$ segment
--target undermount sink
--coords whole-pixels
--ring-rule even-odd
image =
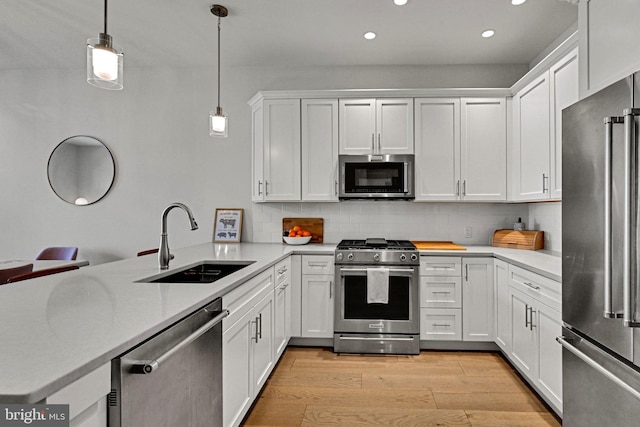
[[[161,276],[157,275],[141,280],[138,282],[151,283],[212,283],[245,267],[256,261],[203,261],[196,264]]]

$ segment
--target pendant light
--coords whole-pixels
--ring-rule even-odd
[[[210,112],[209,127],[209,134],[214,137],[226,138],[228,135],[228,118],[223,113],[220,104],[220,26],[221,18],[228,16],[228,10],[226,7],[219,5],[213,5],[211,8],[211,13],[218,17],[218,24],[217,28],[218,32],[218,49],[217,64],[218,74],[217,78],[218,96],[218,101],[216,110]]]
[[[87,82],[92,85],[103,89],[112,90],[123,90],[123,50],[112,42],[112,38],[107,32],[107,0],[104,0],[104,32],[99,34],[99,38],[91,38],[87,40]]]

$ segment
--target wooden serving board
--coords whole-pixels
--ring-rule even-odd
[[[455,244],[450,241],[411,241],[416,246],[418,250],[466,250],[466,248],[462,246]]]
[[[283,233],[287,231],[297,225],[310,232],[312,236],[310,243],[323,243],[323,218],[283,218],[283,228],[282,226]]]
[[[544,248],[544,232],[542,231],[530,230],[518,231],[507,229],[495,230],[492,241],[492,246],[496,247],[531,250],[538,250]]]

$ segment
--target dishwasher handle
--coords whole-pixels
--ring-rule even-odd
[[[162,363],[181,350],[196,340],[208,331],[220,323],[223,319],[229,315],[229,310],[224,309],[210,321],[206,323],[170,349],[158,357],[152,360],[138,361],[132,361],[131,373],[138,374],[150,374],[157,370]]]

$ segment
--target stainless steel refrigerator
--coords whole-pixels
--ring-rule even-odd
[[[562,298],[563,336],[558,338],[563,347],[563,425],[571,427],[608,426],[640,426],[640,315],[638,269],[638,214],[638,118],[640,102],[640,73],[624,79],[563,110],[563,203],[562,207],[563,251],[563,294]]]

